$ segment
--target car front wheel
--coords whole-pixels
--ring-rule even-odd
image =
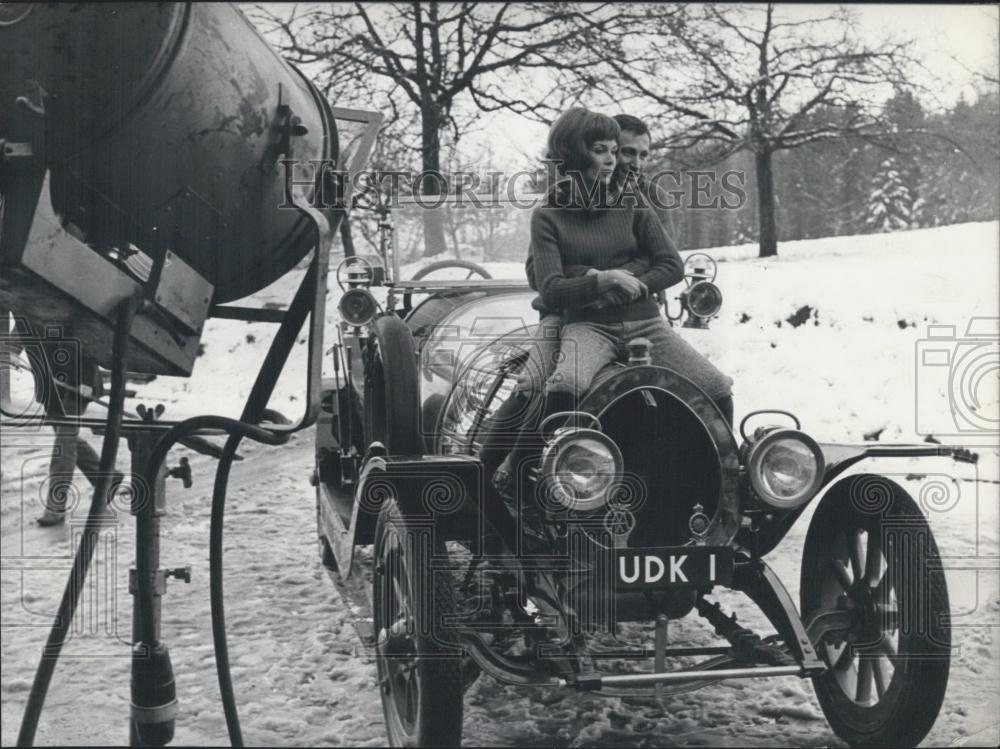
[[[814,515],[806,537],[801,575],[801,607],[804,620],[821,608],[850,612],[851,628],[827,632],[816,649],[830,668],[813,680],[817,698],[835,734],[854,746],[915,746],[925,737],[935,722],[946,691],[950,661],[949,601],[943,568],[933,534],[917,504],[900,486],[879,476],[851,477],[845,491],[828,493]]]

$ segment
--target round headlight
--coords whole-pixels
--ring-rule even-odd
[[[787,510],[795,508],[810,500],[820,488],[825,468],[825,462],[820,448],[810,437],[796,430],[782,429],[770,432],[750,448],[748,467],[751,484],[758,498],[771,509]]]
[[[718,313],[722,305],[722,292],[715,284],[709,281],[700,281],[693,284],[686,292],[686,304],[691,314],[699,318],[709,318]]]
[[[368,324],[376,315],[378,311],[378,304],[372,295],[368,290],[360,288],[354,288],[346,291],[342,296],[338,306],[342,319],[350,325],[361,326]]]
[[[543,452],[542,474],[547,490],[558,503],[567,509],[585,511],[597,509],[605,505],[613,488],[621,477],[623,466],[620,450],[611,439],[602,433],[591,429],[565,429],[559,431]]]

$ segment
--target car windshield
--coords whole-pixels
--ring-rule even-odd
[[[528,254],[531,211],[541,194],[525,190],[514,195],[465,194],[442,197],[397,195],[389,197],[389,221],[380,220],[380,213],[370,200],[360,199],[351,217],[351,236],[356,254],[376,254],[391,241],[392,250],[387,256],[387,265],[395,270],[395,281],[408,281],[425,278],[429,280],[475,280],[483,278],[480,268],[492,278],[526,283],[525,264]]]

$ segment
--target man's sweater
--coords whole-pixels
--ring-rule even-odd
[[[683,279],[683,263],[651,209],[622,204],[603,208],[559,207],[548,201],[534,209],[531,221],[531,247],[532,269],[543,307],[550,310],[561,310],[565,321],[619,322],[647,319],[660,314],[656,302],[649,298],[641,298],[625,304],[600,308],[586,307],[600,297],[596,275],[571,275],[567,269],[577,272],[579,267],[607,270],[632,268],[638,258],[648,257],[650,268],[636,275],[652,293],[676,284]]]

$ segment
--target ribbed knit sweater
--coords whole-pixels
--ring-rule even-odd
[[[577,206],[558,207],[550,200],[535,208],[532,215],[530,251],[534,278],[539,292],[539,300],[545,309],[561,311],[565,322],[587,321],[604,323],[641,320],[659,316],[659,309],[653,299],[641,298],[625,304],[598,308],[586,306],[600,297],[596,275],[577,275],[580,267],[607,270],[634,267],[637,259],[645,255],[649,260],[649,269],[636,275],[652,293],[674,285],[683,279],[683,263],[652,210],[629,204],[588,209]]]

